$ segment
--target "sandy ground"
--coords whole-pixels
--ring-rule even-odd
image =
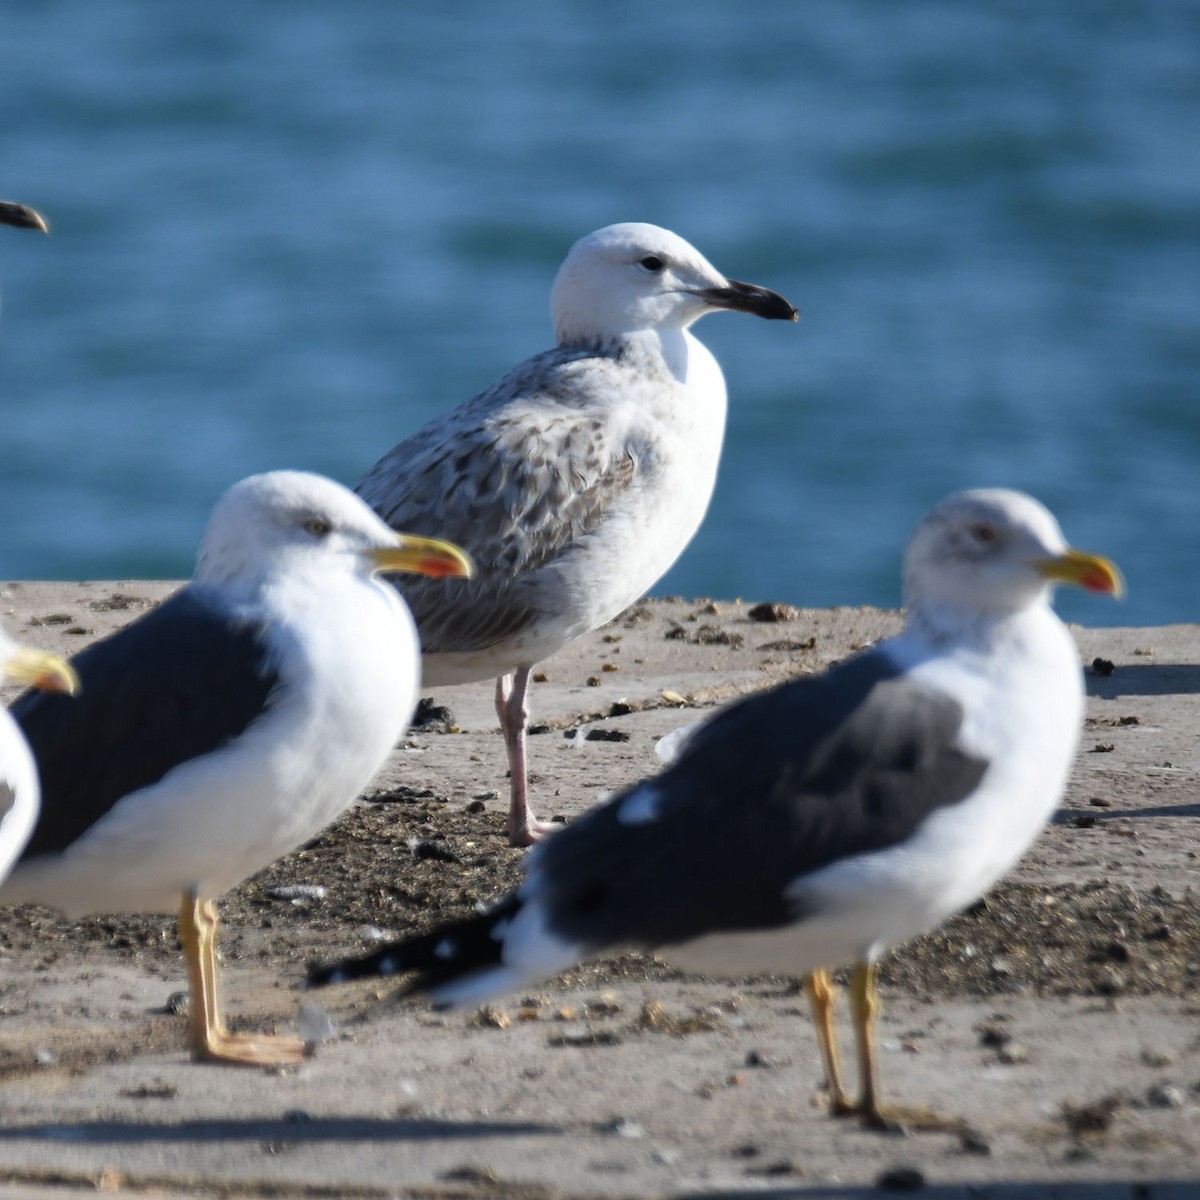
[[[327,835],[237,889],[224,901],[224,989],[235,1025],[300,1030],[323,1041],[310,1063],[285,1073],[191,1065],[183,1051],[184,1021],[171,999],[185,984],[169,917],[103,917],[72,924],[40,909],[0,909],[0,1196],[73,1194],[99,1187],[144,1196],[709,1196],[742,1194],[844,1197],[890,1189],[947,1197],[1195,1200],[1200,1194],[1200,923],[1194,887],[1199,849],[1200,626],[1077,631],[1082,661],[1110,660],[1112,674],[1089,674],[1089,721],[1064,809],[1008,882],[975,909],[888,959],[880,1035],[884,1098],[934,1108],[958,1122],[941,1131],[886,1137],[824,1115],[814,1034],[795,980],[707,981],[636,955],[589,966],[479,1012],[437,1014],[371,983],[302,992],[303,967],[458,912],[513,885],[521,857],[500,835],[507,795],[503,753],[487,683],[439,691],[451,722],[409,734],[363,799]],[[783,623],[760,623],[739,603],[667,600],[642,605],[548,662],[534,690],[531,760],[538,814],[571,817],[614,789],[656,769],[655,740],[733,695],[827,663],[896,629],[896,613],[857,609],[802,611]],[[174,584],[7,584],[0,591],[0,617],[21,639],[70,654],[136,616]]]

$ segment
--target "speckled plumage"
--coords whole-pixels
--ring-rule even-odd
[[[794,308],[774,293],[726,279],[682,238],[651,225],[617,225],[595,232],[573,246],[556,279],[552,302],[558,346],[526,361],[484,392],[422,428],[391,451],[359,483],[356,490],[392,527],[435,527],[470,550],[478,573],[466,587],[450,588],[433,581],[397,580],[421,631],[423,681],[434,686],[515,674],[511,693],[498,690],[498,711],[508,747],[513,790],[509,833],[515,842],[533,840],[543,829],[525,809],[524,692],[530,668],[574,638],[608,621],[649,589],[667,571],[700,526],[714,487],[724,431],[727,394],[719,365],[687,328],[704,313],[727,307],[776,318],[794,318]]]

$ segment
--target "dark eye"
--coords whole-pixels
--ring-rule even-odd
[[[332,530],[332,525],[326,518],[313,516],[304,521],[303,527],[305,531],[315,538],[322,539],[326,537]]]
[[[639,260],[639,265],[653,273],[657,273],[662,271],[665,265],[663,260],[657,256],[653,255],[647,255]]]
[[[985,522],[976,522],[971,526],[970,531],[975,540],[981,544],[989,544],[995,541],[997,536],[997,531],[993,526]]]

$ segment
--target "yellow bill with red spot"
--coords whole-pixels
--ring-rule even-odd
[[[457,545],[447,541],[407,534],[397,534],[396,546],[372,549],[368,554],[379,571],[416,573],[436,578],[457,577],[469,578],[474,572],[474,565],[469,555]]]
[[[1123,596],[1125,588],[1123,577],[1118,567],[1110,559],[1069,548],[1060,555],[1035,560],[1033,565],[1042,576],[1051,581],[1080,587],[1088,591],[1108,594],[1116,598]]]
[[[80,691],[79,680],[74,670],[68,662],[59,656],[19,645],[9,658],[3,672],[8,678],[43,691],[58,692],[74,695]]]

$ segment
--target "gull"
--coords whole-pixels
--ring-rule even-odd
[[[6,877],[32,832],[39,806],[39,784],[34,760],[25,738],[7,710],[0,709],[0,882]],[[0,679],[15,681],[31,687],[74,695],[78,690],[78,681],[73,670],[59,657],[19,645],[0,627]]]
[[[689,332],[696,320],[717,310],[740,311],[771,319],[796,320],[796,309],[775,292],[726,278],[680,236],[647,223],[608,225],[574,243],[557,275],[550,300],[557,346],[522,363],[490,388],[420,429],[379,461],[355,489],[394,528],[436,527],[469,550],[478,570],[465,588],[407,580],[398,582],[419,626],[427,687],[496,678],[495,703],[508,758],[512,792],[506,830],[513,845],[530,845],[555,826],[536,820],[528,804],[526,767],[527,689],[532,667],[577,637],[608,622],[644,593],[670,568],[700,526],[714,489],[725,424],[726,387],[716,358]]]
[[[989,488],[952,494],[923,517],[908,544],[904,565],[906,616],[902,633],[815,676],[804,677],[731,705],[692,735],[667,771],[633,786],[533,850],[521,886],[487,912],[310,973],[313,984],[417,970],[405,992],[431,992],[440,1004],[474,1003],[617,948],[652,950],[686,970],[737,977],[764,972],[805,975],[833,1114],[858,1114],[870,1127],[891,1128],[895,1122],[879,1101],[872,1030],[876,1007],[874,967],[882,953],[966,908],[1011,868],[1046,823],[1063,794],[1083,723],[1084,688],[1075,643],[1049,603],[1056,582],[1119,595],[1122,579],[1108,560],[1069,549],[1052,514],[1023,493]],[[829,968],[853,963],[850,996],[859,1054],[860,1095],[853,1101],[840,1084]]]
[[[178,912],[178,931],[189,974],[191,1054],[197,1059],[263,1066],[299,1061],[310,1049],[299,1039],[228,1033],[218,1005],[216,897],[309,839],[346,810],[378,769],[407,725],[417,695],[419,650],[412,620],[395,589],[373,577],[381,569],[463,577],[470,563],[456,546],[393,532],[346,488],[320,476],[283,470],[250,477],[233,486],[216,505],[201,543],[193,579],[166,602],[72,660],[83,689],[77,702],[28,693],[12,709],[36,759],[42,782],[41,815],[24,854],[0,890],[0,902],[40,903],[75,915],[93,912]]]

